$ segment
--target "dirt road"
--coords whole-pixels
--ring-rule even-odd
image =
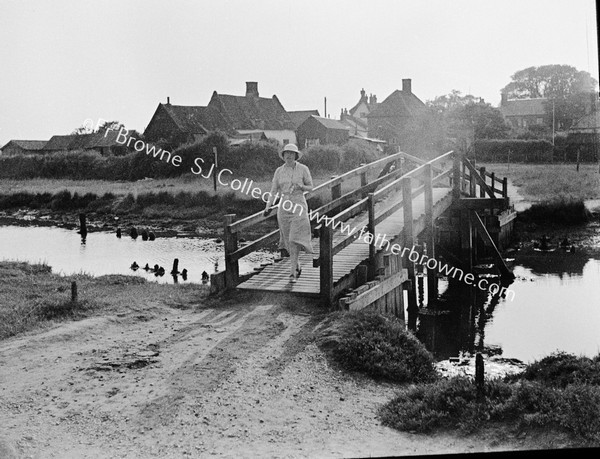
[[[500,441],[497,436],[464,437],[450,434],[428,436],[401,433],[379,425],[375,410],[393,396],[395,387],[348,375],[330,366],[311,338],[323,319],[309,305],[285,304],[281,296],[243,296],[179,309],[151,303],[144,309],[66,323],[45,331],[0,342],[0,457],[62,458],[243,457],[342,457],[464,452],[526,448],[530,445],[511,437]]]

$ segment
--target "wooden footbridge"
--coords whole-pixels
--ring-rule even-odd
[[[315,218],[310,222],[319,238],[313,238],[314,254],[301,253],[302,274],[296,283],[289,282],[290,258],[278,258],[274,263],[265,265],[248,274],[239,275],[239,259],[279,241],[278,229],[240,247],[238,234],[274,216],[264,217],[262,212],[236,221],[234,215],[226,215],[224,224],[225,258],[225,271],[211,275],[214,288],[238,289],[283,292],[320,298],[325,304],[357,309],[373,305],[382,310],[403,316],[404,290],[408,291],[409,308],[416,307],[415,276],[423,270],[410,259],[410,249],[427,259],[438,257],[438,247],[449,262],[468,272],[472,271],[479,246],[485,245],[502,274],[510,275],[498,250],[509,236],[515,213],[508,203],[506,178],[500,180],[483,168],[478,170],[461,154],[449,152],[427,162],[405,153],[400,152],[334,177],[305,194],[310,203],[319,198],[322,205],[312,211],[314,215],[326,216],[328,220]],[[437,275],[427,275],[428,296],[436,294]]]

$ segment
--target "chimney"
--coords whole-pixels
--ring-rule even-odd
[[[411,94],[411,79],[402,79],[402,91],[407,93],[410,94]]]
[[[170,105],[170,97],[167,97],[167,105]]]
[[[501,104],[499,105],[503,106],[506,105],[507,101],[508,101],[508,97],[507,93],[501,93]]]
[[[360,93],[361,95],[360,101],[362,102],[363,100],[366,104],[367,99],[365,90],[363,89],[365,88],[363,88]]]
[[[258,88],[258,83],[256,82],[246,82],[246,97],[254,97],[258,98],[259,97]]]

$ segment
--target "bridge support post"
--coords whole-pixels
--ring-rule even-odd
[[[402,179],[402,189],[404,228],[404,247],[413,250],[414,244],[413,214],[412,201],[412,184],[410,176]],[[412,330],[416,330],[416,322],[418,310],[417,299],[417,285],[415,275],[415,269],[414,264],[410,259],[407,255],[402,265],[407,267],[408,278],[411,282],[412,287],[408,292],[408,327]]]
[[[232,232],[230,226],[233,222],[236,214],[228,214],[224,216],[224,238],[225,260],[226,273],[225,278],[225,285],[227,289],[236,287],[239,282],[239,264],[238,260],[231,260],[230,254],[234,252],[238,249],[237,233]]]
[[[433,175],[431,164],[426,164],[424,172],[424,178],[425,220],[426,224],[425,239],[427,247],[427,255],[429,259],[435,259],[435,230],[433,214],[433,183],[432,185]],[[432,269],[427,268],[427,302],[433,304],[437,298],[437,279],[436,272]]]
[[[472,255],[473,257],[473,246],[472,229],[470,215],[470,210],[466,209],[462,209],[460,212],[460,229],[461,251],[461,258],[464,264],[465,274],[472,272],[473,264]]]
[[[320,228],[320,294],[323,301],[326,305],[331,306],[333,301],[333,254],[332,249],[333,231],[330,225],[322,224]]]

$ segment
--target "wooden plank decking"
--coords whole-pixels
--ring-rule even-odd
[[[267,266],[263,270],[237,286],[238,289],[280,292],[286,292],[308,296],[319,296],[320,282],[320,268],[313,266],[313,258],[319,258],[319,239],[313,239],[313,254],[300,253],[300,263],[302,267],[302,274],[296,283],[289,283],[290,259],[286,258],[280,261]],[[358,239],[333,257],[333,280],[334,284],[369,257],[369,245],[361,239]],[[403,210],[401,209],[377,225],[375,232],[391,240],[401,233],[403,226]],[[450,206],[452,188],[433,188],[433,194],[435,218]],[[415,222],[422,221],[425,210],[424,199],[413,200],[413,217]],[[359,229],[367,224],[368,216],[364,213],[344,222],[351,227]],[[387,207],[395,200],[399,199],[400,194],[394,194],[376,205],[376,210]],[[345,236],[338,231],[334,232],[334,245]],[[419,225],[415,225],[416,232],[420,232]]]

